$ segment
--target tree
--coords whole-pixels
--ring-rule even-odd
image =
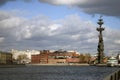
[[[91,56],[88,52],[86,55],[85,53],[85,57],[84,61],[87,63],[91,62],[90,61]]]
[[[80,63],[84,63],[85,56],[82,54],[81,53],[79,57],[80,59]]]
[[[26,59],[28,58],[26,54],[20,54],[22,55],[18,55],[17,60],[21,60]]]

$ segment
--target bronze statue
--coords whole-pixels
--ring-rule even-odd
[[[103,40],[102,31],[104,31],[104,28],[100,27],[103,25],[101,24],[104,24],[102,17],[102,15],[97,23],[99,24],[99,28],[97,28],[98,33],[99,31],[99,36],[98,49],[97,48],[98,54],[98,64],[102,64],[103,63],[104,51],[104,45]]]

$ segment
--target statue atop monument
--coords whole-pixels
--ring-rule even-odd
[[[104,23],[101,15],[100,18],[97,23],[99,26],[96,30],[99,32],[99,39],[97,51],[98,51],[98,64],[102,64],[103,63],[104,51],[104,45],[103,40],[102,31],[104,31],[104,28],[102,26]]]

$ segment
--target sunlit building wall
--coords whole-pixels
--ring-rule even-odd
[[[10,53],[4,52],[0,52],[0,64],[12,64],[12,54]]]

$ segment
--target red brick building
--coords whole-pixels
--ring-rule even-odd
[[[31,58],[31,63],[40,63],[40,54],[36,54],[38,55],[32,55]]]
[[[67,58],[66,61],[68,63],[79,63],[80,61],[80,59],[78,58]]]
[[[31,63],[45,64],[51,64],[64,63],[73,62],[78,63],[79,62],[79,58],[77,57],[80,55],[75,53],[77,52],[69,52],[61,50],[56,51],[52,52],[51,52],[48,50],[44,50],[39,52],[41,53],[37,55],[32,55],[31,58]],[[74,61],[70,61],[70,59],[72,60]]]
[[[32,55],[31,58],[31,63],[38,63],[47,64],[48,62],[48,54],[50,53],[49,50],[44,50],[39,52],[41,53],[37,55]]]

